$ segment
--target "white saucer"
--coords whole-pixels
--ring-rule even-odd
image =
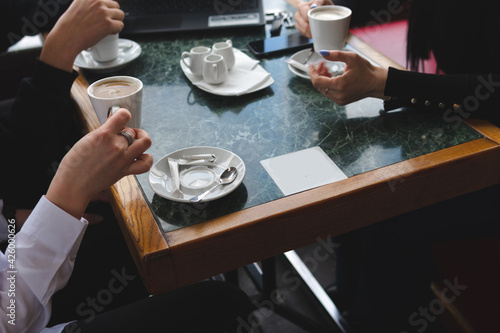
[[[82,69],[85,69],[94,71],[103,72],[112,71],[120,69],[124,67],[137,58],[138,58],[142,51],[140,45],[134,41],[126,39],[119,39],[119,53],[118,58],[112,61],[103,63],[97,62],[92,58],[91,54],[87,51],[83,51],[79,54],[75,60],[74,65]]]
[[[238,174],[235,180],[230,184],[220,186],[200,201],[203,202],[208,202],[222,197],[227,195],[236,189],[242,182],[244,178],[246,170],[245,165],[241,158],[232,152],[220,148],[210,147],[191,147],[175,151],[166,155],[153,165],[149,173],[149,183],[153,191],[160,196],[173,201],[190,203],[189,199],[203,192],[217,183],[219,177],[225,169],[232,166],[237,168]],[[212,154],[216,157],[213,164],[205,165],[179,165],[180,185],[181,196],[175,196],[173,193],[172,181],[168,159],[181,159],[187,155]]]
[[[220,96],[240,96],[258,91],[268,87],[275,82],[270,74],[266,79],[250,89],[238,91],[237,89],[228,91],[224,85],[227,81],[220,85],[207,85],[209,84],[201,85],[196,83],[203,83],[203,78],[194,75],[181,59],[180,65],[187,78],[195,85],[202,90]],[[268,74],[263,67],[259,65],[257,61],[251,58],[240,50],[235,48],[233,48],[235,55],[236,61],[232,71],[237,72],[233,69],[239,69],[238,64],[241,62],[245,62],[244,67],[251,65],[252,67],[251,71],[260,72],[264,74]],[[185,60],[189,63],[189,58]],[[231,71],[229,71],[229,75],[231,75]],[[248,71],[248,68],[243,68]]]
[[[345,67],[345,63],[341,62],[334,62],[325,60],[322,56],[315,52],[312,53],[310,57],[309,56],[311,49],[304,49],[292,55],[290,59],[294,60],[302,64],[306,63],[306,65],[319,63],[320,61],[324,61],[326,65],[330,67],[332,75],[336,76],[342,74]],[[310,80],[309,74],[288,64],[288,68],[289,68],[291,72],[300,77]]]

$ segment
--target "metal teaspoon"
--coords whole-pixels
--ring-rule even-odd
[[[206,191],[197,196],[191,198],[190,201],[193,202],[198,202],[200,201],[211,192],[216,188],[221,185],[226,185],[231,183],[235,180],[238,173],[237,169],[234,167],[230,167],[224,171],[220,176],[219,181],[219,183],[214,186]]]

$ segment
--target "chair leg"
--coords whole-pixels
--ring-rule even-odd
[[[335,304],[304,263],[300,258],[296,252],[292,250],[285,253],[284,254],[287,259],[306,284],[315,297],[338,327],[342,333],[352,333],[353,331],[340,312]]]
[[[338,311],[336,307],[331,300],[305,265],[294,251],[289,251],[283,255],[298,273],[300,277],[311,291],[315,298],[324,308],[329,317],[333,320],[331,325],[327,327],[288,307],[281,304],[273,304],[273,311],[281,317],[310,332],[332,332],[332,328],[338,326],[341,333],[352,333],[349,327]],[[262,260],[260,267],[257,263],[246,266],[246,270],[256,287],[261,293],[258,299],[257,303],[272,300],[278,288],[277,282],[276,257]],[[316,290],[319,285],[320,291]]]
[[[274,290],[277,290],[276,271],[276,262],[274,257],[262,260],[262,275],[263,293],[264,297],[269,298]]]

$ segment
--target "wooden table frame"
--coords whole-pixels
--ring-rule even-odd
[[[150,293],[157,294],[297,248],[384,220],[391,217],[498,183],[500,174],[500,129],[485,121],[473,120],[466,122],[486,137],[368,172],[337,182],[250,208],[196,225],[165,233],[159,227],[134,176],[125,177],[110,188],[111,202],[130,250],[146,287]],[[86,92],[88,85],[81,75],[73,85],[72,93],[81,112],[82,119],[90,131],[97,128],[99,123]],[[401,67],[351,34],[347,40],[353,47],[383,66]]]

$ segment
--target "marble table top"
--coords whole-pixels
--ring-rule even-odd
[[[218,96],[206,92],[193,85],[183,73],[179,63],[181,53],[199,45],[211,46],[215,42],[231,39],[235,47],[251,56],[246,46],[249,41],[265,37],[261,32],[233,35],[226,31],[215,34],[190,34],[140,37],[134,40],[143,48],[140,57],[128,66],[115,72],[105,73],[83,72],[89,83],[106,76],[117,75],[129,75],[141,79],[144,84],[143,101],[143,128],[150,134],[153,144],[149,151],[156,161],[169,153],[182,148],[197,146],[211,146],[230,150],[242,158],[246,166],[246,176],[242,184],[228,196],[211,202],[195,204],[174,202],[156,195],[149,186],[147,173],[136,177],[160,226],[167,232],[281,198],[283,194],[259,162],[263,160],[308,148],[319,146],[348,177],[479,138],[480,134],[470,127],[444,121],[442,115],[429,113],[424,110],[402,110],[381,116],[378,112],[383,108],[380,100],[370,98],[342,107],[317,92],[310,81],[292,74],[285,61],[290,55],[261,59],[260,65],[273,76],[274,82],[270,87],[242,96]]]

